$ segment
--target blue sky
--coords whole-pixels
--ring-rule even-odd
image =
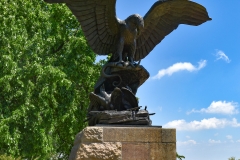
[[[161,42],[141,63],[150,72],[150,77],[139,89],[137,95],[140,99],[140,106],[148,106],[149,111],[157,114],[152,117],[153,125],[161,125],[164,127],[177,128],[177,150],[180,154],[185,156],[187,160],[226,160],[232,156],[240,159],[240,111],[239,107],[240,99],[240,34],[239,30],[240,26],[240,0],[222,1],[210,0],[194,0],[206,7],[212,20],[198,27],[181,25]],[[117,16],[121,19],[125,19],[131,14],[137,13],[143,16],[157,0],[119,0],[117,3]]]

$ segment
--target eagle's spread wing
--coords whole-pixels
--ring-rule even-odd
[[[119,32],[119,22],[117,18],[116,17],[115,4],[116,6],[116,0],[45,0],[46,2],[51,3],[66,3],[66,4],[79,21],[84,34],[87,40],[89,45],[96,54],[102,55],[106,55],[111,53],[115,53],[117,45],[117,39],[118,41],[120,35]]]
[[[186,0],[168,0],[164,1],[159,1],[155,3],[144,17],[144,24],[145,26],[141,33],[138,37],[136,41],[137,46],[135,55],[134,60],[138,60],[142,59],[148,55],[158,43],[160,43],[164,38],[167,35],[177,28],[179,24],[184,24],[193,25],[197,26],[205,22],[210,19],[207,12],[205,8],[199,4]]]

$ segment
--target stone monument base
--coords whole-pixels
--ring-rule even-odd
[[[76,135],[73,148],[72,148],[69,160],[176,160],[176,129],[164,129],[160,127],[149,126],[143,127],[145,126],[95,126],[93,127],[87,127],[82,131]]]

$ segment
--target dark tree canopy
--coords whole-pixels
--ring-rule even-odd
[[[34,158],[47,159],[51,158],[56,159],[62,158],[66,159],[71,149],[74,137],[86,124],[84,123],[86,112],[89,102],[88,95],[93,89],[94,84],[99,76],[100,65],[95,63],[95,55],[87,45],[79,24],[76,19],[65,5],[50,5],[41,0],[37,1],[21,0],[13,1],[5,0],[1,0],[0,5],[0,64],[0,155],[3,154],[29,159],[36,159]]]

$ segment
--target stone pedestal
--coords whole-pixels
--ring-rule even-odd
[[[154,126],[146,127],[143,126],[139,127],[128,127],[120,126],[122,127],[114,126],[96,126],[92,127],[88,127],[76,135],[73,148],[70,155],[69,160],[176,160],[176,129],[166,129],[159,127],[152,127]]]

